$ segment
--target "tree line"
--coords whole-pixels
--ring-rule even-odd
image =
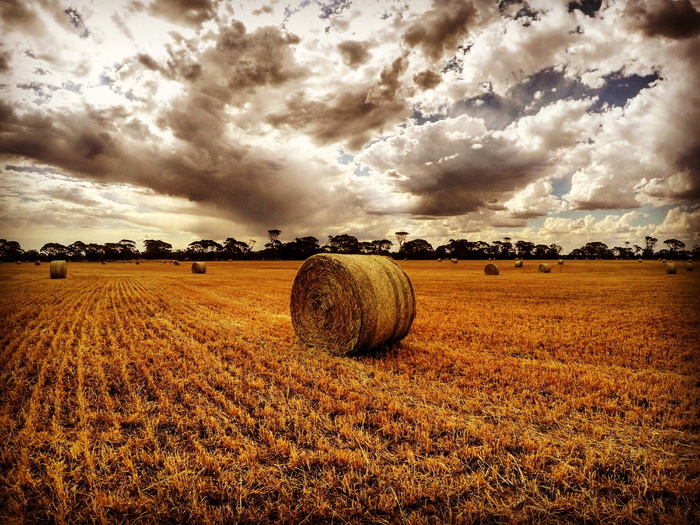
[[[509,236],[489,243],[482,241],[469,241],[465,239],[451,239],[448,243],[434,247],[424,239],[407,240],[408,232],[395,232],[398,250],[390,239],[359,241],[356,237],[346,234],[330,236],[322,246],[317,238],[311,236],[301,237],[285,243],[278,240],[281,230],[268,230],[268,241],[261,250],[253,251],[256,241],[252,239],[246,243],[231,237],[222,242],[206,239],[191,242],[185,249],[174,249],[170,243],[155,239],[143,240],[143,250],[138,249],[135,241],[124,239],[116,243],[97,244],[77,241],[67,246],[53,242],[47,243],[39,250],[23,250],[18,242],[0,239],[0,261],[7,262],[63,260],[76,261],[97,261],[151,259],[188,260],[303,260],[316,253],[371,254],[388,256],[399,259],[509,259],[513,258],[532,259],[622,259],[651,258],[686,259],[700,257],[700,246],[696,245],[689,251],[684,243],[674,238],[663,241],[664,248],[657,251],[658,239],[649,236],[645,237],[643,245],[632,245],[628,242],[611,248],[601,242],[590,242],[562,256],[562,247],[555,243],[548,245],[519,240],[514,243]]]

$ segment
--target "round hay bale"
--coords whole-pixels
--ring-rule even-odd
[[[564,260],[563,259],[559,259],[558,261],[558,265],[562,265],[564,264]]]
[[[458,259],[454,258],[453,259],[452,257],[451,262],[456,264],[457,262],[458,264]]]
[[[415,297],[410,279],[402,269],[388,257],[363,255],[319,254],[308,258],[303,264],[296,275],[291,292],[290,306],[292,322],[296,335],[302,343],[308,346],[317,347],[336,355],[345,355],[370,350],[401,340],[408,332],[415,316]]]
[[[693,266],[692,262],[686,262],[685,265],[685,270],[688,271],[693,271]]]
[[[442,258],[438,258],[437,261],[438,262],[442,262]]]
[[[140,261],[135,261],[136,266],[137,265],[140,265]]]
[[[667,260],[666,262],[666,259],[662,259],[661,262],[664,264],[666,264]]]
[[[667,263],[665,267],[666,273],[669,274],[676,274],[676,267],[675,263]]]
[[[102,265],[106,265],[106,262],[104,261],[101,262]]]
[[[500,271],[498,266],[494,263],[490,263],[485,266],[484,273],[487,275],[499,275]]]
[[[64,260],[56,260],[51,262],[50,267],[50,279],[59,279],[66,278],[67,272],[67,262]]]
[[[35,266],[40,266],[41,264],[41,262],[37,260],[37,261],[34,262]]]
[[[644,261],[641,259],[639,259],[638,262],[641,263]]]
[[[549,265],[545,263],[541,263],[538,267],[538,271],[541,273],[550,273],[551,269]]]
[[[175,260],[171,263],[176,266],[181,264],[178,262],[180,261]]]
[[[192,273],[201,274],[207,273],[206,272],[206,264],[203,262],[194,262],[192,265]]]
[[[515,262],[515,266],[516,268],[520,268],[523,267],[523,261],[521,260],[516,260]]]

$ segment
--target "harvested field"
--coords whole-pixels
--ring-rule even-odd
[[[301,262],[210,262],[206,279],[181,266],[144,261],[141,265],[72,263],[66,279],[49,280],[45,265],[0,265],[0,342],[0,522],[249,523],[698,523],[700,519],[700,413],[696,404],[700,391],[700,276],[697,271],[666,275],[663,265],[608,261],[568,261],[545,276],[537,272],[539,261],[528,261],[523,269],[504,263],[498,279],[484,279],[484,261],[461,261],[457,266],[401,260],[415,290],[417,315],[406,338],[392,348],[359,357],[339,357],[297,344],[289,316],[290,291]]]

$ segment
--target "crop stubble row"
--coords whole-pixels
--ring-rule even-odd
[[[266,269],[248,265],[215,266],[204,276],[179,275],[149,268],[94,271],[88,264],[62,283],[39,280],[33,271],[3,277],[2,285],[16,303],[2,302],[8,329],[3,340],[0,420],[2,436],[2,515],[10,519],[71,521],[81,515],[107,519],[272,520],[330,519],[469,520],[492,516],[518,520],[601,519],[608,521],[689,520],[699,512],[691,497],[698,484],[698,414],[689,397],[697,393],[697,362],[688,335],[697,334],[698,316],[689,311],[698,285],[688,276],[685,288],[657,289],[663,283],[645,274],[646,282],[608,280],[605,293],[579,275],[576,282],[560,280],[558,289],[511,274],[498,287],[452,269],[437,272],[426,263],[407,264],[421,309],[408,339],[379,358],[340,359],[296,346],[286,310],[295,264]],[[648,307],[650,293],[672,302],[662,309]],[[614,315],[631,318],[606,329]],[[584,288],[589,304],[575,293]]]

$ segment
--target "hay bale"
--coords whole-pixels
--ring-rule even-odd
[[[545,263],[541,263],[538,267],[538,271],[541,273],[550,273],[551,269],[549,265]]]
[[[106,262],[104,261],[101,262],[102,265],[106,265]]]
[[[667,260],[666,262],[666,259],[662,259],[661,262],[664,264],[666,264]]]
[[[206,272],[206,264],[203,262],[194,262],[192,265],[192,273],[201,274],[207,273]]]
[[[490,263],[485,266],[484,273],[487,275],[499,275],[500,271],[498,266],[494,263]]]
[[[37,261],[34,262],[35,266],[40,266],[41,264],[41,262],[37,260]]]
[[[685,270],[688,271],[693,271],[693,266],[692,262],[686,262],[685,265]]]
[[[319,254],[307,259],[297,273],[292,288],[290,306],[293,327],[298,338],[304,345],[317,347],[336,355],[344,355],[370,350],[401,340],[408,332],[415,316],[415,297],[410,279],[398,265],[388,257],[363,255]]]
[[[172,263],[172,264],[178,266],[176,265],[180,265],[179,261],[175,260]]]
[[[563,259],[559,259],[558,261],[558,265],[562,265],[564,264],[564,260]]]
[[[64,260],[56,260],[51,262],[50,267],[50,279],[59,279],[66,278],[67,272],[67,262]]]
[[[453,259],[452,257],[451,262],[456,264],[457,262],[458,264],[458,259],[454,258]]]
[[[676,267],[675,263],[667,263],[665,266],[666,273],[669,274],[676,274]]]
[[[516,268],[520,268],[523,267],[523,261],[521,260],[516,260],[515,262],[515,266]]]
[[[442,262],[442,258],[438,258],[437,261],[438,262]]]
[[[644,261],[641,259],[639,259],[638,262],[641,263]]]

